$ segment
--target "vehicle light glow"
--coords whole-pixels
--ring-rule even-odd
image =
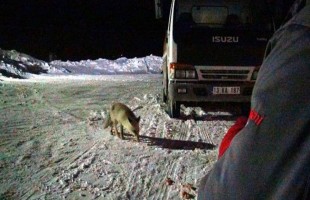
[[[252,75],[251,80],[256,80],[257,78],[260,67],[261,66],[257,66],[253,72]]]
[[[187,93],[187,89],[185,88],[178,88],[177,91],[179,93],[183,93],[183,94]]]

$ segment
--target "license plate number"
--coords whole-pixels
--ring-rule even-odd
[[[213,91],[212,91],[214,95],[223,94],[240,94],[240,87],[213,87]]]

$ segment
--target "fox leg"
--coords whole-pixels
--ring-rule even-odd
[[[124,137],[124,129],[122,124],[120,124],[120,128],[121,134],[120,132],[120,137],[123,141]]]
[[[140,142],[139,135],[138,134],[134,135],[136,136],[136,141],[139,142]]]
[[[115,122],[113,126],[114,128],[114,133],[119,137],[120,137],[119,133],[117,129],[117,124]]]
[[[114,131],[115,132],[113,128],[113,124],[111,127],[110,134],[113,135],[114,135]]]
[[[111,135],[115,135],[114,124],[112,121],[110,125],[111,128],[110,133]]]
[[[111,135],[115,136],[113,135],[117,135],[115,133],[117,132],[115,130],[112,126],[110,133],[111,133]]]
[[[130,131],[132,135],[136,137],[136,141],[139,142],[140,142],[139,135],[139,134],[134,133],[136,132]]]

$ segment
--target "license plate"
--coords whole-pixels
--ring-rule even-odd
[[[213,87],[213,91],[212,91],[214,95],[223,94],[240,94],[240,87]]]

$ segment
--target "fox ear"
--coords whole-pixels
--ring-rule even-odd
[[[138,117],[137,118],[137,122],[141,121],[140,120],[140,116]]]

